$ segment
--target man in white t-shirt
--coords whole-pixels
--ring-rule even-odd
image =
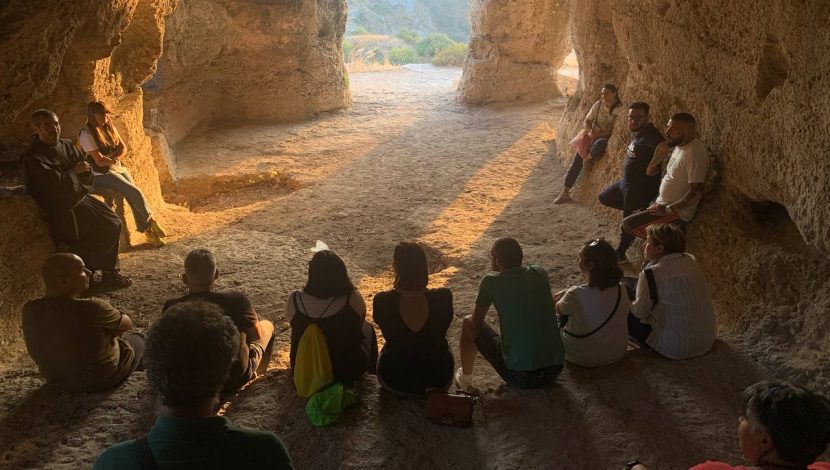
[[[654,156],[647,169],[647,174],[652,175],[656,174],[668,153],[669,148],[673,147],[668,163],[666,173],[661,182],[658,197],[646,210],[630,215],[623,220],[623,230],[642,239],[646,238],[646,226],[656,223],[677,223],[682,225],[691,221],[702,198],[709,167],[709,154],[704,144],[697,138],[696,119],[689,113],[676,113],[669,121],[665,132],[666,142],[659,144],[655,150]]]

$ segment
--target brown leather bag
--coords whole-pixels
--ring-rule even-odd
[[[464,392],[458,391],[454,393],[448,393],[437,391],[430,391],[427,396],[426,411],[427,418],[434,423],[445,425],[463,427],[468,427],[472,425],[472,419],[474,407],[478,397]]]

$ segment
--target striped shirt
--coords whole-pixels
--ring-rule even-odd
[[[702,271],[692,255],[685,253],[673,253],[662,256],[651,267],[653,271],[658,293],[658,303],[653,308],[648,283],[643,271],[638,282],[636,299],[632,305],[632,313],[644,323],[650,324],[654,330],[645,341],[657,352],[671,359],[684,359],[702,355],[709,351],[715,340],[717,329],[715,314],[707,281]]]

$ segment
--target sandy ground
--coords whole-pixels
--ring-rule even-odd
[[[456,429],[432,425],[423,418],[423,400],[403,401],[380,391],[374,376],[363,381],[361,399],[336,426],[322,429],[311,427],[294,392],[287,364],[288,336],[282,314],[287,294],[303,285],[310,247],[320,238],[344,257],[353,279],[370,303],[374,293],[391,287],[391,250],[400,239],[417,239],[428,245],[439,270],[430,283],[452,288],[457,315],[470,313],[478,281],[488,268],[487,250],[496,237],[515,236],[524,246],[526,261],[547,267],[556,290],[579,282],[575,253],[583,241],[600,235],[613,240],[617,228],[598,221],[580,204],[551,205],[564,172],[554,158],[553,131],[565,103],[499,108],[469,108],[457,102],[454,91],[461,70],[414,67],[400,71],[351,75],[354,108],[304,123],[278,126],[265,123],[230,123],[184,141],[177,149],[179,179],[207,184],[228,175],[260,176],[276,172],[286,177],[194,202],[195,213],[176,212],[171,245],[157,250],[137,249],[123,255],[123,269],[134,277],[135,286],[106,296],[143,328],[157,316],[165,299],[183,294],[180,274],[183,257],[193,247],[208,247],[216,251],[221,273],[219,288],[246,291],[261,315],[279,324],[278,351],[267,374],[233,400],[226,414],[238,424],[275,431],[286,443],[298,468],[496,468],[617,469],[634,456],[658,469],[679,469],[707,459],[741,462],[734,433],[738,394],[742,388],[768,375],[739,345],[739,338],[723,338],[705,358],[673,362],[637,350],[615,365],[594,369],[567,366],[557,385],[545,391],[521,391],[505,387],[484,361],[479,361],[474,380],[484,393],[474,428]],[[85,468],[108,445],[146,433],[153,420],[154,396],[141,372],[115,391],[74,396],[47,388],[23,352],[2,362],[0,392],[0,465],[4,468]],[[456,353],[459,323],[449,330]]]

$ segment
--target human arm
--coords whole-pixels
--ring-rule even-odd
[[[24,183],[27,189],[27,193],[33,196],[40,204],[44,204],[47,211],[56,209],[69,210],[80,202],[92,189],[92,175],[89,169],[89,165],[81,158],[74,158],[75,154],[64,155],[62,153],[51,156],[35,154],[26,155],[23,159],[23,169]],[[67,160],[59,161],[64,156]]]
[[[106,156],[101,153],[94,137],[85,129],[81,131],[79,138],[79,143],[84,152],[92,158],[98,167],[108,167],[118,163],[114,153],[112,156]]]
[[[133,329],[133,324],[130,318],[127,314],[122,314],[118,325],[116,329],[116,334],[119,335],[122,333]]]
[[[348,301],[353,310],[359,315],[361,319],[365,319],[367,311],[367,309],[364,298],[359,290],[355,289],[349,297]]]
[[[636,317],[640,319],[646,319],[652,312],[652,303],[650,295],[650,290],[644,272],[640,272],[636,290],[636,296],[634,301],[631,305],[631,313]]]
[[[670,153],[670,149],[669,144],[665,141],[661,141],[655,148],[651,159],[646,169],[646,175],[653,176],[659,174],[661,166]]]
[[[596,117],[599,111],[599,106],[602,105],[601,101],[596,101],[592,106],[586,116],[583,122],[584,128],[590,133],[593,129],[593,125],[596,119]]]

